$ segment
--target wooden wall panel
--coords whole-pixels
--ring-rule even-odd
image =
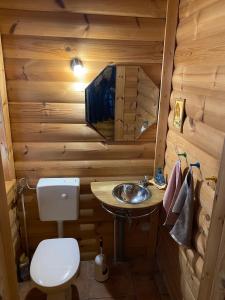
[[[9,58],[22,58],[52,60],[58,60],[56,59],[66,60],[78,57],[83,60],[102,62],[103,61],[114,62],[114,61],[122,63],[123,62],[140,64],[143,63],[162,63],[162,54],[163,44],[162,42],[148,41],[125,41],[113,40],[91,39],[54,38],[26,36],[3,35],[3,43],[4,57]]]
[[[85,124],[73,124],[51,123],[12,123],[12,133],[13,141],[18,142],[45,142],[49,141],[54,142],[59,142],[63,141],[67,142],[78,141],[102,141],[105,139],[102,137],[92,129]]]
[[[71,82],[78,81],[78,78],[71,72],[69,60],[43,60],[21,59],[10,59],[5,58],[5,66],[7,70],[7,80],[16,80],[39,81],[43,82],[46,81],[61,82],[63,77],[64,82]],[[103,62],[87,61],[83,61],[83,63],[88,70],[88,72],[85,76],[85,78],[88,82],[97,76],[104,68],[107,64],[113,61]],[[142,67],[149,76],[157,86],[160,84],[161,64],[143,64]],[[127,65],[124,61],[121,65]],[[118,63],[115,60],[114,63]]]
[[[206,180],[206,177],[218,176],[219,166],[225,134],[224,85],[224,43],[225,43],[223,22],[225,17],[224,5],[223,1],[204,0],[181,0],[180,5],[179,23],[177,33],[177,46],[174,59],[175,67],[173,74],[173,89],[170,101],[170,113],[168,119],[167,147],[165,158],[165,172],[168,177],[175,162],[178,158],[176,152],[186,152],[188,163],[182,159],[182,170],[186,169],[189,163],[199,161],[201,165],[201,172],[194,168],[194,181],[195,193],[194,198],[196,207],[194,221],[192,249],[186,250],[176,244],[171,238],[165,228],[160,229],[159,255],[158,260],[169,290],[173,299],[181,300],[198,299],[207,248],[207,243],[215,195],[215,182]],[[178,132],[173,126],[174,103],[177,98],[182,98],[186,99],[184,124],[182,133]]]
[[[6,181],[6,177],[9,172],[5,172],[4,168],[9,166],[8,164],[4,165],[2,159],[2,155],[0,150],[0,192],[1,190],[0,199],[0,268],[0,299],[10,300],[12,299],[19,300],[19,296],[17,278],[16,268],[15,253],[15,249],[13,246],[13,240],[18,238],[18,229],[15,223],[15,218],[10,215],[13,211],[10,211],[10,206],[8,205],[11,200],[11,195],[10,190],[15,187],[15,180]],[[8,118],[8,115],[5,116],[5,110],[1,111],[0,117],[3,121],[1,125],[9,127],[9,124],[5,123],[6,117]],[[1,89],[5,84],[4,79],[1,75]],[[7,143],[5,140],[1,141],[2,145],[7,148]],[[6,93],[5,95],[6,99],[7,97]],[[2,108],[2,102],[0,107]],[[3,71],[3,68],[0,70]],[[2,55],[1,60],[2,62]]]
[[[186,42],[189,40],[193,40],[207,37],[213,35],[218,34],[223,32],[224,24],[224,17],[223,12],[225,8],[224,1],[211,1],[211,5],[207,5],[201,9],[201,13],[197,11],[188,17],[181,20],[179,28],[177,34],[177,38],[179,41]]]
[[[0,8],[27,10],[36,11],[66,11],[85,14],[89,14],[114,15],[141,17],[152,17],[165,18],[166,0],[158,0],[157,3],[153,0],[143,0],[141,5],[134,0],[124,0],[120,1],[120,5],[114,1],[110,0],[96,0],[94,4],[92,0],[85,1],[81,0],[75,2],[72,0],[68,0],[61,2],[55,2],[51,0],[42,0],[38,2],[32,2],[28,0],[20,0],[18,3],[13,0],[8,0],[6,3],[4,0],[0,0]]]
[[[136,143],[126,142],[106,144],[104,138],[85,124],[84,91],[77,90],[77,83],[89,84],[105,66],[111,63],[141,66],[158,87],[160,83],[165,19],[165,0],[155,1],[142,1],[141,5],[134,1],[95,1],[94,6],[92,1],[64,1],[64,9],[55,1],[32,2],[24,0],[17,2],[0,1],[0,29],[3,34],[3,44],[13,143],[17,178],[27,177],[30,184],[35,185],[40,177],[75,176],[81,177],[81,201],[80,220],[66,224],[66,235],[71,235],[78,238],[83,259],[93,257],[98,249],[98,237],[103,235],[107,254],[112,254],[112,218],[103,211],[98,202],[91,194],[89,182],[100,180],[134,180],[153,173],[153,165],[156,130],[155,126]],[[56,225],[50,222],[42,224],[39,220],[35,194],[27,192],[25,197],[28,219],[28,229],[30,246],[33,251],[41,239],[56,236]],[[138,244],[131,243],[131,232],[128,239],[129,255],[139,254],[154,253],[156,236],[149,233],[142,233],[139,227],[134,234],[140,236]],[[70,60],[75,57],[81,58],[88,73],[82,78],[75,77],[70,68]],[[156,228],[158,223],[153,219],[150,224]],[[125,92],[132,96],[132,86]],[[145,237],[149,236],[149,242]]]
[[[16,103],[10,102],[10,117],[13,123],[28,123],[35,122],[40,123],[38,122],[47,123],[69,123],[80,124],[85,123],[85,104],[61,103],[46,103],[41,102],[37,103],[25,103],[27,102]]]
[[[4,10],[0,9],[1,21],[0,30],[3,34],[14,33],[21,35],[44,36],[82,38],[105,39],[124,40],[163,41],[164,37],[164,33],[165,19],[144,18],[126,17],[111,16],[89,15],[85,17],[83,14],[47,12],[40,13],[38,12],[20,11],[14,10]]]
[[[15,172],[13,154],[9,114],[8,100],[6,88],[6,84],[4,68],[3,56],[2,52],[1,35],[0,38],[0,158],[1,156],[0,162],[2,165],[0,168],[1,169],[3,165],[3,171],[4,173],[2,178],[5,182],[7,201],[6,205],[8,208],[10,225],[11,229],[11,234],[8,238],[12,237],[12,242],[14,249],[14,255],[17,256],[20,243],[19,230],[19,226],[16,213],[17,208],[11,204],[16,202],[16,191]],[[0,196],[2,204],[5,200],[4,196],[4,192],[5,191],[1,190]],[[0,217],[3,219],[4,212],[1,211],[0,213],[2,213]],[[2,275],[5,277],[5,274]],[[1,277],[0,280],[1,283]]]
[[[18,177],[32,177],[34,176],[38,178],[45,177],[54,177],[58,173],[62,177],[69,177],[73,176],[77,177],[110,176],[124,176],[128,175],[133,172],[136,176],[145,173],[152,173],[152,160],[144,160],[141,159],[137,160],[129,160],[129,166],[126,160],[111,160],[107,161],[101,160],[95,161],[91,160],[87,161],[51,161],[43,163],[38,161],[29,162],[16,162],[16,168]]]
[[[39,160],[47,161],[56,160],[83,160],[88,157],[90,157],[94,160],[102,160],[129,159],[133,158],[133,159],[153,157],[154,153],[155,144],[154,142],[150,143],[151,142],[136,144],[132,144],[132,147],[127,147],[127,145],[117,144],[107,144],[103,142],[96,143],[90,142],[82,142],[63,143],[59,142],[51,143],[48,142],[44,143],[33,143],[28,142],[24,143],[14,143],[13,147],[14,149],[14,156],[16,161]]]
[[[168,116],[169,108],[169,103],[171,88],[171,83],[174,63],[173,62],[176,43],[176,33],[178,21],[179,10],[179,6],[180,0],[167,0],[167,12],[165,32],[164,48],[163,53],[163,58],[162,71],[160,92],[158,120],[157,132],[156,145],[156,151],[154,167],[155,170],[160,167],[161,168],[163,167],[165,160],[164,161],[166,142],[167,123],[166,121]]]
[[[5,179],[7,181],[9,181],[15,178],[15,174],[13,156],[12,144],[11,135],[10,123],[9,116],[8,99],[6,87],[6,83],[4,63],[3,58],[2,46],[1,35],[0,38],[0,150],[2,157],[3,167]]]

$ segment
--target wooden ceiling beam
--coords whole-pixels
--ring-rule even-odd
[[[141,3],[135,0],[120,0],[119,2],[114,0],[94,0],[75,0],[55,0],[57,1],[49,0],[41,0],[37,1],[23,0],[18,1],[12,0],[0,0],[0,8],[13,9],[25,10],[36,11],[48,11],[61,12],[65,11],[86,14],[114,15],[123,16],[145,17],[160,18],[165,18],[166,12],[166,0],[142,0]]]
[[[148,41],[163,41],[164,39],[165,20],[158,18],[140,18],[115,16],[93,15],[88,15],[66,12],[35,12],[4,9],[0,9],[0,13],[1,17],[0,22],[0,32],[3,34],[26,35],[38,36],[61,37],[83,38],[106,39],[125,40]]]

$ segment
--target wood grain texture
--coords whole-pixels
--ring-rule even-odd
[[[49,0],[42,0],[38,2],[32,2],[28,0],[21,0],[20,2],[16,2],[12,0],[5,1],[1,0],[0,5],[1,8],[14,9],[26,10],[37,11],[61,11],[59,12],[66,11],[85,14],[97,14],[110,15],[133,16],[154,17],[165,18],[166,2],[165,0],[159,0],[156,2],[153,0],[148,1],[146,0],[142,1],[142,6],[134,0],[121,0],[119,6],[115,1],[109,0],[105,0],[104,2],[100,0],[95,1],[94,6],[92,0],[84,1],[80,0],[75,2],[72,0],[68,0],[64,1],[62,5],[56,2]]]
[[[152,169],[153,161],[149,159],[141,159],[137,160],[129,160],[129,166],[127,160],[113,160],[81,161],[49,161],[44,163],[44,165],[41,161],[23,162],[16,162],[16,173],[18,177],[35,177],[39,178],[46,177],[53,177],[57,174],[60,174],[61,177],[74,177],[113,176],[140,175],[140,176],[144,173],[151,173]]]
[[[35,81],[24,81],[16,80],[14,81],[8,81],[7,89],[8,91],[9,101],[22,102],[71,102],[84,103],[84,91],[77,90],[76,86],[76,82],[49,82],[45,81],[41,82]]]
[[[185,17],[183,21],[181,20],[179,28],[177,32],[177,38],[179,42],[186,43],[189,41],[195,40],[203,38],[211,37],[216,34],[222,33],[224,28],[224,11],[225,7],[224,1],[220,0],[221,1],[211,1],[211,5],[203,7],[200,12],[198,9],[197,11],[186,18]]]
[[[1,35],[0,38],[0,150],[2,157],[3,168],[4,172],[5,180],[11,180],[15,178],[14,162],[13,155],[12,147],[11,132],[9,115],[8,100],[6,85],[5,71],[4,67],[4,63],[2,49]]]
[[[60,123],[85,124],[85,104],[59,103],[32,103],[26,102],[16,103],[10,102],[9,106],[10,108],[10,117],[13,123],[35,123],[33,122],[42,123]]]
[[[16,299],[14,300],[19,300],[19,294],[17,278],[15,259],[14,253],[13,242],[11,236],[11,229],[9,217],[9,211],[8,207],[4,173],[1,155],[0,153],[0,186],[1,194],[0,209],[1,213],[0,224],[0,262],[2,269],[1,268],[2,275],[0,283],[3,287],[3,293],[2,297],[3,297],[7,300]]]
[[[199,13],[205,8],[209,7],[216,2],[218,1],[216,0],[206,0],[204,1],[200,0],[196,0],[195,2],[187,0],[188,1],[182,1],[180,5],[180,19],[187,18],[193,14],[199,12]]]
[[[212,66],[219,65],[223,65],[224,57],[224,51],[225,45],[223,37],[223,33],[219,33],[209,37],[196,40],[191,43],[178,46],[176,50],[177,55],[175,57],[175,65],[179,64],[180,65],[192,65],[199,64],[204,65],[207,60],[207,65]],[[217,55],[212,55],[215,53],[215,49],[221,49],[217,53]]]
[[[136,110],[135,119],[135,123],[136,127],[135,134],[136,139],[140,137],[142,134],[142,127],[145,122],[149,123],[148,124],[147,127],[151,127],[153,125],[157,124],[158,115],[159,97],[159,90],[152,80],[144,71],[140,66],[138,69],[137,92]]]
[[[225,134],[224,119],[224,50],[224,10],[222,1],[208,0],[204,1],[200,0],[193,1],[181,0],[179,12],[179,23],[177,31],[177,46],[174,59],[175,67],[172,80],[173,88],[170,100],[170,113],[168,119],[169,130],[167,136],[167,146],[165,158],[165,174],[169,176],[178,157],[176,152],[187,152],[188,163],[196,161],[201,162],[201,172],[194,170],[194,199],[196,207],[194,219],[195,229],[193,233],[193,241],[192,248],[183,252],[186,263],[182,263],[180,256],[182,248],[174,244],[166,230],[160,230],[159,255],[158,261],[168,286],[172,299],[199,299],[205,299],[209,298],[212,277],[213,263],[219,243],[209,241],[219,237],[215,234],[210,233],[210,228],[214,227],[216,231],[221,229],[221,223],[214,218],[215,211],[213,207],[216,203],[216,184],[204,178],[218,175]],[[173,126],[174,105],[177,98],[186,99],[184,124],[182,133],[178,132]],[[182,171],[189,166],[182,158]],[[169,261],[163,258],[171,252],[171,260]],[[199,263],[193,267],[193,261]],[[173,275],[170,274],[173,267]],[[214,222],[218,225],[213,226]]]
[[[83,39],[61,38],[33,37],[23,36],[3,35],[3,43],[4,57],[9,58],[22,58],[37,59],[58,60],[56,59],[67,60],[78,56],[81,60],[94,61],[112,61],[132,63],[161,63],[162,59],[163,42],[133,41],[105,40],[97,39]]]
[[[4,64],[2,51],[1,36],[0,38],[0,103],[0,154],[1,158],[0,161],[2,165],[0,166],[3,170],[4,174],[1,175],[1,180],[4,180],[1,184],[5,185],[5,190],[1,187],[1,193],[2,211],[6,204],[7,210],[8,217],[3,210],[1,217],[3,220],[1,225],[3,229],[4,218],[5,218],[9,218],[9,222],[11,233],[8,237],[8,242],[5,238],[2,242],[3,244],[3,248],[6,247],[6,242],[10,248],[12,243],[14,252],[10,253],[12,249],[9,249],[9,257],[8,264],[11,259],[14,261],[18,251],[18,246],[20,241],[18,224],[17,223],[16,208],[11,208],[11,204],[16,201],[15,178],[15,173],[13,153],[11,134],[10,122],[9,113],[8,100],[6,88],[6,82],[4,68]],[[15,278],[16,274],[9,274],[9,280]],[[8,220],[5,219],[6,227],[8,226],[7,224]],[[6,197],[7,199],[7,204],[4,203]],[[7,278],[6,273],[2,276]],[[16,298],[17,289],[14,295]],[[1,255],[5,254],[5,249]],[[4,295],[5,297],[9,297],[9,295]],[[14,273],[14,266],[11,265],[13,269]],[[14,281],[11,285],[15,285]],[[8,227],[5,231],[8,232]],[[2,233],[4,236],[5,232]],[[13,256],[11,258],[11,253]],[[3,269],[6,268],[2,266]]]
[[[50,0],[35,2],[24,0],[17,2],[0,1],[0,30],[4,32],[3,41],[4,55],[10,111],[17,177],[27,177],[30,185],[36,185],[39,178],[47,176],[80,176],[81,182],[80,221],[67,223],[65,229],[66,235],[78,238],[82,258],[93,258],[97,254],[99,237],[103,236],[106,254],[111,255],[113,251],[112,228],[112,218],[103,211],[91,194],[90,183],[94,181],[125,180],[139,180],[145,175],[153,173],[153,164],[156,130],[155,126],[146,132],[137,143],[126,142],[106,144],[104,139],[85,124],[84,100],[84,91],[77,91],[76,84],[81,82],[87,85],[109,64],[113,63],[126,66],[141,66],[146,74],[151,77],[154,83],[159,87],[160,83],[165,19],[165,0],[149,1],[143,0],[141,4],[134,1],[123,0],[119,2],[110,0],[102,1],[63,1],[65,8],[60,7],[60,2]],[[56,237],[56,224],[40,222],[35,195],[27,192],[25,198],[28,220],[28,231],[30,247],[32,252],[43,238]],[[142,233],[139,222],[133,236],[139,236],[137,242],[133,244],[131,233],[127,232],[128,237],[126,242],[129,255],[153,255],[157,236],[148,232]],[[129,99],[126,106],[127,112],[124,117],[129,123],[133,118],[132,104],[134,92],[134,86],[131,79],[124,93]],[[70,60],[75,57],[80,58],[88,72],[81,78],[74,75],[70,67]],[[149,222],[156,232],[157,218]]]
[[[167,5],[167,14],[165,34],[164,45],[163,60],[161,80],[159,107],[158,122],[156,144],[156,151],[155,164],[154,166],[155,170],[159,167],[164,167],[164,160],[166,141],[167,124],[167,120],[169,109],[169,103],[171,88],[171,83],[173,68],[173,60],[175,48],[175,44],[177,23],[179,7],[179,0],[173,1],[168,0]]]
[[[169,236],[167,230],[161,226],[159,236],[160,240],[159,242],[159,246],[157,250],[159,254],[160,260],[158,260],[159,266],[169,290],[170,295],[173,295],[173,299],[180,300],[180,299],[191,300],[197,299],[197,296],[200,282],[195,273],[197,259],[198,255],[194,251],[191,256],[194,257],[194,260],[182,249],[177,245],[173,239]],[[171,270],[173,270],[172,281],[171,278]],[[167,259],[169,254],[170,260]],[[176,283],[179,282],[179,285]]]
[[[220,243],[218,251],[218,254],[216,258],[216,264],[215,261],[215,253],[210,250],[209,253],[211,252],[212,256],[208,254],[207,253],[208,257],[212,259],[211,263],[215,265],[214,271],[215,269],[214,274],[211,286],[212,286],[210,293],[210,299],[213,300],[221,300],[223,299],[225,295],[224,282],[224,269],[225,271],[224,255],[225,239],[224,222],[222,225],[222,229],[218,234],[218,231],[215,233],[221,236]],[[220,206],[219,210],[216,206],[219,205],[220,199],[221,201],[220,195],[222,194],[223,196],[223,175],[218,179],[222,181],[220,181],[218,187],[217,200],[217,204],[215,204],[216,209],[215,207],[214,214],[218,213],[221,208]],[[210,229],[210,238],[212,238],[214,228],[213,223],[215,224],[217,220],[218,217],[216,216],[215,220],[212,221],[212,225]],[[209,266],[205,265],[205,271]],[[223,169],[223,164],[221,164],[221,169]],[[224,158],[224,152],[223,154],[222,161]],[[212,273],[211,275],[210,273],[211,277],[212,279]],[[211,248],[212,244],[210,244]],[[207,281],[207,277],[205,280]]]
[[[214,279],[214,277],[219,275],[212,270],[214,270],[219,253],[219,248],[221,241],[221,237],[223,233],[224,217],[225,219],[224,212],[224,193],[225,185],[224,187],[225,170],[224,165],[225,167],[225,142],[224,145],[221,157],[221,164],[218,178],[219,178],[217,187],[216,191],[216,195],[215,199],[214,206],[208,240],[207,249],[205,256],[205,263],[203,267],[203,271],[201,280],[201,284],[199,294],[199,300],[204,299],[210,295]],[[216,289],[220,289],[219,285]],[[223,275],[224,270],[222,270]]]
[[[116,79],[116,83],[115,102],[115,129],[114,133],[115,137],[115,141],[118,141],[123,140],[123,128],[124,116],[123,112],[125,107],[125,83],[126,85],[125,78],[126,74],[125,73],[126,67],[124,66],[118,66],[117,68]]]
[[[42,60],[22,59],[10,58],[5,60],[5,68],[6,72],[7,80],[18,80],[41,81],[52,81],[56,82],[60,81],[69,82],[74,82],[79,80],[79,77],[76,77],[72,71],[70,65],[70,60]],[[89,82],[99,74],[109,63],[113,63],[118,64],[118,62],[110,60],[105,62],[83,61],[83,63],[88,72],[85,75],[85,81]],[[142,68],[146,73],[153,81],[158,87],[160,83],[161,64],[141,64]],[[123,65],[127,65],[126,60],[120,64]]]
[[[29,59],[5,58],[5,69],[8,82],[10,80],[38,81],[45,82],[43,81],[54,82],[76,82],[80,80],[80,78],[74,74],[71,68],[71,60],[37,60]],[[85,81],[89,82],[93,80],[111,61],[102,61],[98,62],[90,61],[83,61],[83,64],[88,72],[85,75]],[[157,70],[157,64],[152,66],[146,65],[149,72],[153,69],[152,73],[156,76]]]
[[[102,39],[145,41],[163,41],[164,35],[165,19],[125,17],[98,15],[87,15],[64,12],[37,12],[10,10],[4,10],[0,9],[1,18],[0,25],[0,30],[2,34],[7,34],[35,36],[83,38]]]
[[[58,142],[48,143],[50,142],[42,143],[33,143],[27,142],[23,143],[14,143],[13,146],[15,159],[16,161],[37,160],[49,161],[54,160],[98,160],[105,160],[141,158],[146,158],[155,156],[154,155],[155,142],[150,143],[148,142],[144,143],[118,144],[107,144],[103,142],[80,142],[64,143]]]
[[[205,124],[204,122],[194,121],[191,118],[187,117],[184,122],[183,129],[183,136],[191,143],[195,145],[212,156],[218,159],[220,156],[222,150],[225,133],[222,131],[217,130],[212,127]],[[171,111],[168,121],[169,124],[169,128],[173,128],[174,130],[173,123],[173,111]],[[211,141],[209,142],[208,136],[210,135],[211,137]]]
[[[125,66],[119,65],[117,68],[116,78],[115,115],[115,141],[132,141],[141,139],[144,132],[148,131],[153,131],[157,121],[159,90],[158,88],[151,79],[144,71],[141,66]],[[147,125],[144,131],[142,127],[147,121]]]
[[[217,98],[213,98],[209,96],[202,94],[197,95],[193,92],[186,92],[179,90],[173,90],[171,97],[171,107],[173,108],[176,99],[181,97],[181,94],[186,100],[185,108],[186,112],[186,115],[196,121],[202,121],[206,124],[212,127],[221,131],[225,131],[225,125],[224,102],[222,94]]]
[[[70,141],[104,141],[104,138],[101,136],[94,130],[89,127],[85,124],[71,124],[49,123],[12,123],[12,137],[14,142],[38,142],[49,141],[53,142]]]

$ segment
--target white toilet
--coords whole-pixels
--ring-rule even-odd
[[[32,258],[30,269],[30,274],[32,279],[39,289],[46,293],[49,300],[71,300],[72,296],[71,283],[73,279],[78,273],[80,261],[80,253],[78,244],[76,240],[72,238],[63,238],[63,221],[68,220],[77,220],[79,216],[79,190],[80,182],[79,178],[44,178],[39,180],[37,187],[37,196],[39,211],[39,216],[42,221],[57,221],[58,227],[58,234],[59,238],[43,240],[38,246]]]

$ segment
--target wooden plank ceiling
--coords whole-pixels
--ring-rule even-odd
[[[81,201],[89,203],[88,211],[80,222],[90,222],[92,230],[84,225],[77,236],[84,244],[81,248],[86,254],[95,251],[97,246],[96,241],[98,235],[104,233],[108,242],[107,247],[111,252],[112,247],[111,226],[109,232],[104,232],[103,228],[99,222],[106,220],[111,223],[111,218],[106,217],[91,195],[89,184],[91,180],[139,178],[144,175],[152,173],[153,167],[155,140],[155,128],[147,134],[144,141],[130,144],[113,144],[107,145],[100,135],[85,125],[84,92],[76,91],[75,84],[81,80],[74,76],[70,68],[70,59],[76,57],[81,58],[88,72],[82,80],[86,85],[93,80],[106,65],[112,63],[141,65],[158,87],[160,83],[164,33],[166,4],[166,0],[144,0],[140,1],[128,0],[115,1],[109,0],[84,1],[60,0],[42,0],[36,1],[22,0],[16,1],[10,0],[6,1],[0,0],[0,31],[2,35],[5,67],[6,73],[16,172],[18,177],[28,176],[30,183],[36,183],[40,176],[80,176],[82,184],[81,190],[82,194]],[[33,203],[28,205],[28,219],[29,237],[33,249],[43,237],[37,226],[43,227],[39,221],[35,204],[35,195],[26,197]],[[141,243],[132,248],[140,252],[145,251],[147,243],[145,234]],[[46,224],[45,230],[46,236],[54,235],[56,228]],[[132,93],[132,86],[125,91],[128,96]]]

